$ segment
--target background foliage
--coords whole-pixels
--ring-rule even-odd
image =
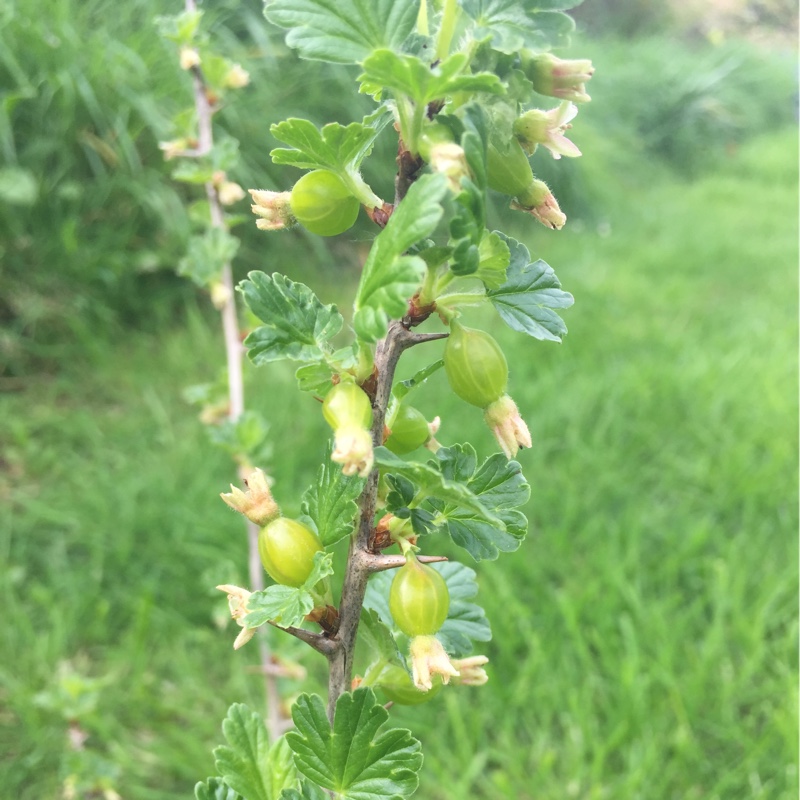
[[[570,220],[561,234],[516,226],[534,256],[559,263],[562,281],[577,299],[565,345],[511,358],[515,398],[530,421],[536,446],[521,458],[533,484],[531,540],[495,570],[478,568],[482,602],[494,624],[490,684],[461,698],[455,691],[415,711],[393,710],[426,744],[421,798],[788,798],[796,796],[797,528],[796,336],[797,184],[794,53],[730,38],[712,45],[671,18],[611,32],[592,22],[593,7],[614,9],[610,3],[588,3],[577,16],[595,34],[580,45],[599,69],[572,133],[587,157],[567,164],[554,190]],[[109,781],[128,799],[183,796],[210,767],[222,717],[231,701],[258,706],[257,683],[242,666],[256,655],[231,652],[225,610],[209,586],[245,581],[239,524],[214,496],[230,481],[228,459],[209,445],[180,394],[187,385],[215,379],[222,347],[208,303],[172,273],[193,224],[156,148],[186,82],[151,24],[165,2],[19,2],[0,9],[0,167],[1,337],[0,588],[5,609],[0,664],[0,774],[11,797],[54,797],[69,771]],[[355,71],[296,63],[261,17],[260,3],[222,0],[207,9],[227,54],[250,69],[253,83],[221,117],[242,144],[244,163],[235,177],[250,187],[287,188],[298,173],[269,164],[269,123],[303,111],[319,122],[359,118],[364,109],[349,88]],[[237,270],[277,267],[313,285],[326,303],[351,297],[367,226],[324,245],[300,232],[265,238],[248,221]],[[324,424],[311,400],[299,422],[291,371],[279,367],[251,377],[250,398],[272,421],[280,495],[295,512],[324,449]],[[422,411],[443,416],[442,443],[471,439],[485,455],[493,450],[488,431],[434,381],[419,397]],[[90,732],[91,764],[71,764],[65,738],[71,719]],[[533,166],[548,179],[548,154],[537,154]],[[496,331],[507,353],[514,354],[514,334]],[[610,35],[634,32],[644,38],[615,40]]]

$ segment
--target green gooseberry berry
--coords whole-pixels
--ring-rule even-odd
[[[453,320],[444,353],[445,371],[450,385],[455,394],[468,403],[484,409],[504,395],[507,387],[508,367],[506,359],[497,341],[486,332],[465,327]]]
[[[409,555],[404,566],[398,569],[392,583],[389,596],[389,608],[395,623],[399,629],[409,637],[433,635],[441,628],[447,618],[449,607],[449,591],[445,581],[439,572],[427,565],[420,563],[413,555]]]
[[[311,232],[323,236],[333,236],[348,230],[354,223],[357,217],[360,204],[338,175],[326,170],[316,170],[308,173],[298,180],[291,191],[290,202],[292,213],[303,226]]]
[[[401,404],[391,427],[391,433],[385,443],[386,447],[395,454],[400,455],[409,453],[421,446],[430,438],[430,432],[427,421],[420,411],[408,404]]]
[[[298,521],[282,517],[277,517],[260,530],[258,541],[258,548],[262,563],[268,574],[279,584],[294,587],[302,586],[312,572],[315,553],[323,550],[321,542],[316,533]]]

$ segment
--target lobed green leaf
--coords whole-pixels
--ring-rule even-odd
[[[209,778],[203,783],[197,783],[195,787],[195,796],[196,800],[243,800],[242,796],[229,787],[221,778]]]
[[[283,736],[270,748],[264,722],[260,715],[241,704],[233,704],[223,724],[223,733],[228,744],[217,747],[214,751],[216,769],[230,788],[245,800],[278,800],[283,790],[296,787],[298,782],[297,774],[292,761],[290,748]],[[230,796],[210,795],[215,800],[233,800]]]
[[[307,119],[291,118],[270,126],[271,133],[280,141],[290,146],[293,149],[279,148],[273,149],[270,154],[274,163],[290,165],[305,169],[325,169],[338,173],[357,167],[369,153],[382,127],[355,122],[346,126],[336,123],[329,123],[319,129]]]
[[[334,572],[332,563],[333,554],[320,551],[314,555],[314,564],[311,572],[303,585],[299,587],[292,587],[279,584],[272,585],[263,590],[253,592],[248,600],[248,607],[250,611],[244,618],[245,628],[256,628],[269,622],[274,622],[286,627],[297,626],[302,623],[306,615],[312,611],[316,604],[313,594],[316,585]]]
[[[265,14],[268,20],[279,26],[289,29],[286,38],[287,45],[297,49],[302,58],[339,63],[361,63],[373,50],[384,47],[399,49],[414,28],[419,10],[419,0],[273,0],[265,5]]]
[[[443,99],[459,91],[487,92],[497,94],[504,93],[499,77],[489,72],[473,74],[468,71],[469,57],[463,53],[455,53],[433,67],[418,57],[410,55],[402,55],[387,49],[374,51],[363,63],[364,71],[357,79],[371,87],[388,88],[392,93],[408,96],[417,106],[424,106],[435,100]]]
[[[190,238],[186,256],[179,262],[177,271],[181,275],[188,277],[201,287],[207,287],[219,280],[224,266],[232,260],[238,250],[240,241],[221,228],[208,228],[204,233]]]
[[[378,733],[388,718],[388,712],[377,702],[373,690],[366,688],[343,694],[337,701],[333,726],[329,725],[323,701],[318,695],[301,695],[293,706],[292,715],[296,730],[287,734],[287,740],[294,753],[296,767],[307,778],[319,786],[334,792],[339,800],[401,800],[414,792],[418,784],[418,774],[422,761],[419,742],[406,729],[392,729]]]
[[[495,526],[502,531],[505,526],[503,520],[491,510],[493,506],[484,503],[468,485],[440,471],[436,462],[425,463],[412,461],[406,461],[395,455],[385,447],[379,447],[374,450],[375,463],[383,468],[389,473],[402,476],[410,481],[425,495],[447,505],[448,508],[461,509],[472,518],[481,519],[490,527]]]
[[[505,322],[513,329],[527,334],[537,339],[560,342],[567,331],[566,325],[554,309],[569,308],[574,302],[572,295],[562,290],[561,285],[552,268],[542,260],[531,263],[529,251],[523,244],[502,234],[498,234],[509,246],[510,258],[506,281],[500,286],[488,288],[487,296]]]
[[[317,473],[316,481],[306,491],[303,496],[301,506],[303,513],[312,519],[324,547],[331,545],[352,533],[358,509],[356,501],[363,489],[366,480],[356,475],[346,476],[338,465],[334,465],[330,458],[331,450],[329,445],[326,455]]]
[[[454,543],[466,549],[475,560],[496,559],[500,552],[511,552],[518,549],[527,531],[527,518],[516,508],[527,503],[530,496],[530,488],[523,476],[518,462],[506,460],[502,454],[494,454],[477,468],[477,457],[473,446],[466,444],[440,449],[436,454],[443,477],[449,481],[462,483],[482,505],[491,509],[500,521],[500,525],[488,523],[485,518],[440,496],[434,496],[426,502],[439,513],[437,523],[445,526]]]
[[[489,41],[492,48],[503,53],[512,54],[524,48],[540,50],[567,43],[569,34],[576,28],[573,19],[559,10],[580,4],[570,0],[463,0],[463,11],[474,20],[473,36],[480,41]]]
[[[300,283],[295,283],[279,273],[270,276],[262,272],[255,271],[248,274],[249,280],[242,281],[239,287],[249,308],[265,324],[249,334],[245,341],[249,356],[255,365],[259,365],[284,358],[302,361],[319,361],[330,348],[328,342],[341,330],[343,319],[334,305],[323,305],[310,288]]]

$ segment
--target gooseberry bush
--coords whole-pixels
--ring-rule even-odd
[[[252,272],[237,288],[259,325],[243,340],[249,359],[260,368],[281,360],[293,361],[306,413],[321,413],[332,430],[332,441],[295,519],[284,517],[265,473],[249,463],[243,486],[221,496],[255,527],[261,564],[273,583],[265,588],[222,585],[239,632],[233,647],[242,647],[266,624],[300,640],[328,661],[327,697],[303,693],[292,706],[292,731],[270,738],[259,715],[241,704],[232,706],[222,728],[228,743],[215,751],[217,775],[195,787],[199,799],[290,800],[405,798],[415,793],[423,748],[410,731],[390,726],[390,704],[426,704],[456,684],[479,686],[487,681],[486,656],[474,653],[475,644],[490,640],[490,625],[478,604],[474,570],[436,554],[437,543],[447,538],[476,562],[519,549],[528,527],[522,507],[531,493],[515,456],[532,444],[530,432],[508,390],[509,370],[502,348],[489,332],[467,325],[473,308],[492,307],[512,330],[537,340],[559,342],[567,330],[558,312],[574,302],[549,266],[508,235],[487,229],[487,191],[509,197],[510,207],[557,231],[567,220],[547,185],[535,177],[529,156],[546,148],[554,158],[581,155],[565,134],[586,94],[591,62],[558,58],[550,51],[564,45],[575,24],[564,11],[576,3],[561,0],[272,0],[264,7],[268,22],[286,29],[286,42],[302,58],[356,66],[353,90],[372,97],[375,110],[359,122],[318,126],[300,117],[274,123],[270,131],[283,146],[271,151],[272,162],[303,170],[291,190],[250,189],[257,228],[274,232],[299,225],[322,237],[344,234],[363,211],[375,230],[348,319],[306,286],[278,273]],[[429,422],[412,403],[414,395],[442,367],[454,395],[481,411],[501,451],[482,460],[469,442],[444,446],[436,440],[439,418]],[[380,136],[396,137],[397,159],[384,167],[394,174],[394,197],[380,197],[361,174]],[[202,89],[202,60],[195,49],[197,11],[168,23]],[[213,203],[227,181],[215,166],[232,148],[215,147],[204,152],[208,165],[195,167]],[[395,378],[404,352],[419,345],[431,352],[428,365],[405,380]],[[216,234],[220,264],[233,255],[227,231]],[[213,292],[217,274],[207,256],[200,271]],[[333,568],[337,549],[347,553],[340,569]]]

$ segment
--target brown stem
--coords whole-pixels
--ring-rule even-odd
[[[225,344],[229,400],[229,419],[236,421],[244,411],[243,353],[236,305],[231,264],[226,262],[223,266],[220,279],[223,299],[219,307]],[[213,147],[213,132],[212,123],[213,111],[202,70],[196,65],[191,70],[198,130],[198,143],[193,155],[198,158],[207,155]],[[269,669],[271,658],[264,636],[259,632],[259,655],[264,677],[264,684],[267,707],[267,728],[272,742],[281,736],[283,726],[280,711],[280,698],[276,676]],[[263,578],[257,544],[259,529],[253,523],[247,522],[248,557],[250,584],[253,591],[263,590]],[[218,193],[213,181],[205,182],[205,189],[209,204],[211,227],[228,230]],[[185,9],[191,13],[196,10],[196,0],[185,0]]]
[[[334,640],[330,639],[323,635],[292,626],[285,627],[271,620],[269,624],[299,639],[307,644],[317,651],[328,656],[335,650],[336,644]]]
[[[370,553],[360,552],[359,557],[365,569],[370,573],[378,572],[401,567],[406,564],[406,557],[402,555],[377,555]],[[429,563],[444,562],[449,559],[445,556],[429,556],[421,555],[416,558],[421,563]]]
[[[357,631],[371,566],[369,551],[370,537],[373,530],[377,503],[378,473],[376,469],[371,472],[358,502],[360,515],[358,527],[351,541],[339,610],[339,630],[337,638],[329,640],[334,646],[329,655],[329,682],[328,717],[332,724],[337,699],[350,688]],[[417,344],[440,338],[439,334],[414,334],[400,321],[395,320],[390,323],[386,337],[377,344],[375,358],[376,378],[373,405],[372,437],[374,446],[382,445],[384,421],[398,360],[403,351]]]

